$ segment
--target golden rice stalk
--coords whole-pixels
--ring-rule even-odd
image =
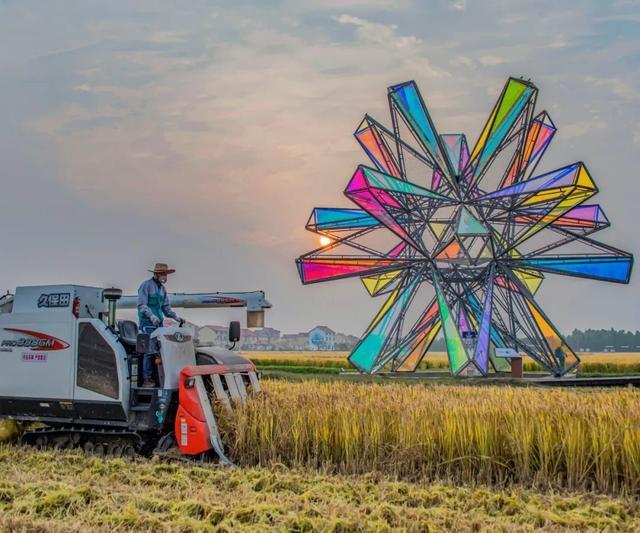
[[[361,384],[345,382],[297,382],[264,381],[264,393],[222,418],[221,425],[234,459],[242,465],[266,465],[279,463],[294,467],[309,467],[347,474],[378,472],[406,479],[440,479],[466,483],[521,483],[529,485],[637,493],[640,489],[640,392],[633,390],[576,391],[513,387],[467,386],[431,386],[395,384]]]

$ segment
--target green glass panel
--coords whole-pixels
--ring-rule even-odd
[[[494,124],[493,124],[491,132],[492,133],[498,128],[506,116],[527,87],[527,85],[517,80],[511,79],[508,84],[506,90],[499,107]]]
[[[487,235],[489,232],[482,224],[467,208],[463,207],[460,211],[460,216],[458,222],[456,231],[458,235]]]
[[[455,318],[449,308],[437,278],[437,275],[434,270],[434,279],[435,287],[445,338],[451,372],[455,375],[466,365],[469,359],[461,337],[457,327]]]

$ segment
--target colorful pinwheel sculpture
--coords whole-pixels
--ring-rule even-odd
[[[547,273],[628,284],[633,262],[632,255],[591,239],[592,234],[611,225],[600,206],[588,201],[599,191],[582,161],[543,174],[535,171],[557,129],[546,111],[534,114],[537,88],[526,80],[509,78],[474,148],[470,151],[464,134],[438,134],[415,81],[403,83],[387,89],[392,124],[390,130],[366,114],[354,135],[372,163],[357,167],[344,192],[357,208],[314,208],[306,228],[324,237],[325,245],[296,259],[302,282],[306,284],[358,276],[371,296],[385,296],[385,301],[348,359],[359,370],[370,374],[382,370],[414,372],[442,328],[452,374],[482,374],[509,369],[509,360],[498,356],[525,352],[553,375],[563,375],[579,363],[578,357],[534,299]]]

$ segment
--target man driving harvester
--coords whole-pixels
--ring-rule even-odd
[[[167,281],[167,276],[175,272],[175,269],[170,269],[166,263],[156,263],[154,269],[149,271],[153,274],[152,278],[145,281],[139,286],[137,303],[139,326],[140,332],[150,334],[157,328],[161,327],[165,316],[182,323],[183,321],[171,308],[164,285]],[[146,353],[143,358],[143,387],[156,387],[153,378],[153,363],[156,353]]]

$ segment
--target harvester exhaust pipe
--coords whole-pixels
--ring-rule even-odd
[[[117,302],[122,296],[122,290],[113,287],[111,288],[107,288],[103,290],[103,299],[108,301],[108,313],[107,324],[109,328],[115,331],[116,325],[116,310]]]

